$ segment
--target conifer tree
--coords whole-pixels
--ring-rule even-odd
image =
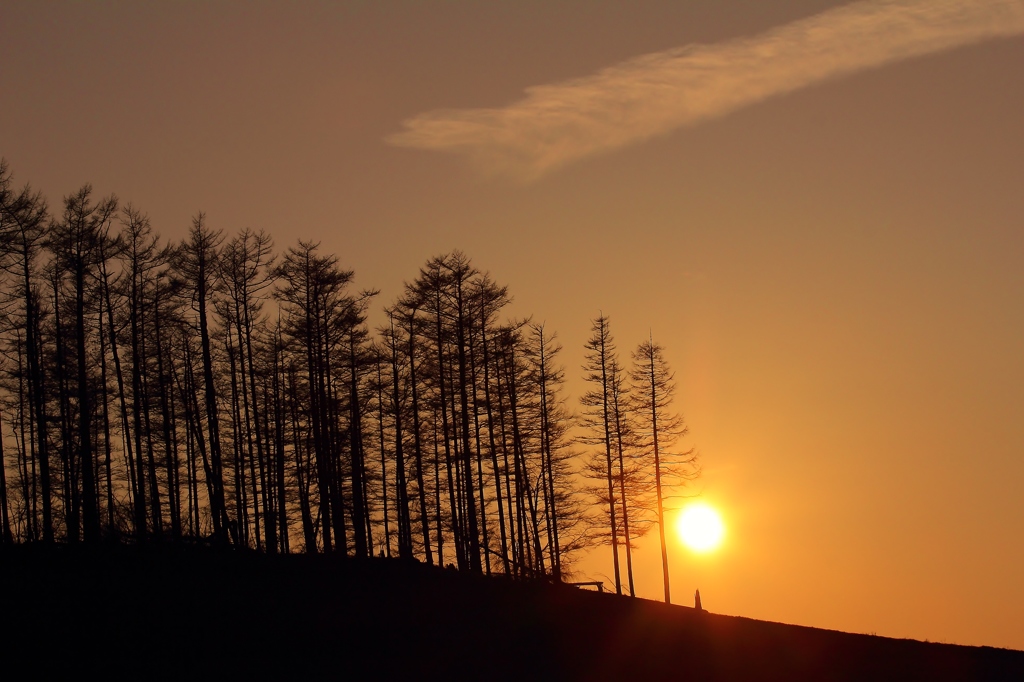
[[[661,552],[665,601],[671,603],[668,557],[665,530],[665,500],[669,498],[668,491],[677,492],[688,482],[700,474],[695,449],[681,451],[674,448],[679,439],[686,435],[688,430],[681,414],[672,410],[675,393],[674,375],[664,357],[663,349],[650,338],[639,345],[632,355],[634,365],[631,374],[638,417],[642,420],[641,445],[652,464],[654,473]]]
[[[588,463],[588,472],[590,476],[603,482],[595,491],[597,499],[607,506],[608,537],[612,552],[615,588],[617,594],[623,594],[619,561],[619,528],[617,507],[620,499],[615,490],[616,477],[613,457],[614,437],[613,371],[615,348],[607,317],[602,314],[592,321],[591,334],[585,345],[584,379],[592,386],[580,397],[583,408],[583,425],[587,432],[583,442],[595,447],[594,455]]]

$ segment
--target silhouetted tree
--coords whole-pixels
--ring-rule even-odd
[[[91,543],[99,539],[100,519],[95,480],[96,464],[93,451],[92,428],[92,411],[86,331],[86,304],[90,293],[87,289],[100,253],[99,242],[106,233],[107,224],[115,215],[118,203],[116,197],[110,196],[95,203],[91,201],[92,186],[86,184],[76,193],[65,197],[62,219],[51,224],[48,248],[53,252],[55,270],[69,273],[74,300],[73,317],[77,380],[76,384],[78,428],[77,456],[69,449],[68,471],[74,498],[78,497],[77,472],[81,470],[81,500],[84,540]],[[67,520],[69,534],[73,539],[78,535],[77,503],[74,499],[71,504],[72,514]],[[59,284],[61,277],[53,280]]]
[[[41,350],[42,298],[39,279],[39,261],[47,236],[48,212],[42,193],[34,192],[28,184],[18,193],[11,189],[12,175],[5,160],[0,159],[0,264],[11,277],[12,288],[8,293],[7,315],[12,327],[24,330],[24,341],[18,333],[18,356],[25,359],[24,365],[19,358],[19,396],[27,394],[27,399],[21,402],[22,427],[28,422],[28,434],[22,429],[22,444],[24,467],[24,493],[32,498],[24,500],[26,514],[31,514],[31,522],[25,525],[32,538],[36,537],[36,499],[40,501],[42,540],[48,543],[54,540],[48,423]],[[26,420],[23,408],[27,405],[29,413]]]
[[[583,424],[587,432],[584,442],[598,448],[590,463],[589,474],[604,481],[604,488],[599,488],[596,494],[598,498],[608,508],[608,535],[613,554],[614,581],[617,595],[622,593],[618,546],[617,496],[615,490],[616,475],[613,462],[614,424],[613,368],[615,348],[606,316],[601,315],[592,321],[591,335],[585,346],[584,378],[592,387],[580,397],[583,408]]]
[[[632,355],[634,365],[631,373],[638,416],[644,424],[639,433],[644,454],[652,459],[657,503],[657,516],[660,536],[665,602],[671,603],[667,548],[664,519],[666,487],[678,489],[699,475],[696,450],[672,451],[672,446],[688,432],[681,414],[671,411],[675,390],[674,376],[663,356],[663,349],[651,339],[641,343]]]
[[[228,239],[197,213],[182,244],[163,244],[144,213],[128,203],[118,214],[115,197],[95,201],[88,185],[64,199],[60,216],[51,220],[41,193],[14,189],[6,162],[0,160],[0,419],[0,526],[1,542],[131,537],[138,543],[189,537],[276,553],[302,549],[366,557],[380,547],[390,556],[394,537],[398,556],[441,564],[453,559],[464,570],[563,580],[571,554],[590,541],[573,437],[575,416],[567,409],[554,334],[528,320],[501,320],[510,295],[459,250],[431,258],[385,312],[389,321],[371,334],[366,319],[376,291],[352,291],[354,273],[303,240],[276,258],[269,235],[247,229]],[[616,405],[624,386],[609,385],[607,461],[610,513],[629,522],[616,536],[634,533],[628,461],[634,452]],[[272,326],[265,309],[275,302],[279,320]]]
[[[237,535],[228,517],[224,487],[223,467],[216,385],[214,379],[214,371],[208,310],[213,291],[219,256],[219,248],[223,240],[223,234],[208,227],[204,214],[200,212],[193,219],[189,236],[178,251],[177,268],[190,292],[193,307],[198,317],[205,404],[206,430],[206,440],[209,445],[209,469],[207,473],[208,495],[215,539],[223,543],[227,541],[229,532]]]

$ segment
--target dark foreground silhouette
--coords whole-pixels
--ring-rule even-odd
[[[394,560],[347,560],[326,556],[271,556],[206,549],[23,547],[0,550],[0,572],[3,576],[1,671],[6,679],[66,677],[73,673],[98,672],[115,679],[243,677],[292,679],[821,680],[1024,680],[1024,652],[891,639],[764,622],[554,585],[490,578]]]

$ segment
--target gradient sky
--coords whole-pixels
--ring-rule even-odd
[[[1024,154],[1024,38],[1015,22],[1024,12],[1021,0],[976,3],[997,15],[961,17],[964,2],[934,0],[947,18],[913,24],[933,32],[920,35],[862,23],[853,35],[828,17],[920,6],[920,2],[840,3],[823,0],[717,0],[713,2],[574,0],[307,2],[58,2],[6,0],[0,8],[0,150],[20,183],[29,181],[55,204],[86,181],[143,209],[164,237],[179,239],[200,209],[218,229],[266,228],[282,249],[300,237],[317,239],[389,303],[428,257],[459,247],[513,292],[515,314],[532,314],[560,334],[574,402],[582,389],[579,368],[591,318],[604,310],[623,356],[652,331],[678,374],[679,400],[705,468],[695,490],[722,511],[730,530],[725,547],[713,556],[695,557],[676,544],[671,549],[673,596],[684,604],[699,587],[705,608],[716,612],[880,635],[1024,649]],[[605,86],[609,72],[631,88],[640,56],[655,64],[713,56],[720,67],[700,91],[689,73],[670,69],[664,97],[644,95],[624,108]],[[536,102],[586,86],[601,107],[550,128],[505,126]],[[657,535],[652,533],[636,554],[639,593],[652,599],[661,596]],[[408,138],[419,122],[485,122],[481,136]],[[611,573],[608,549],[598,549],[579,566],[597,580]],[[556,157],[528,145],[547,136],[559,143]],[[829,38],[803,30],[824,16]]]

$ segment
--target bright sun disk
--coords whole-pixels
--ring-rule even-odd
[[[702,553],[712,551],[720,545],[725,531],[724,525],[718,513],[711,507],[704,503],[695,503],[686,507],[679,516],[676,526],[679,536],[685,545],[694,551]]]

